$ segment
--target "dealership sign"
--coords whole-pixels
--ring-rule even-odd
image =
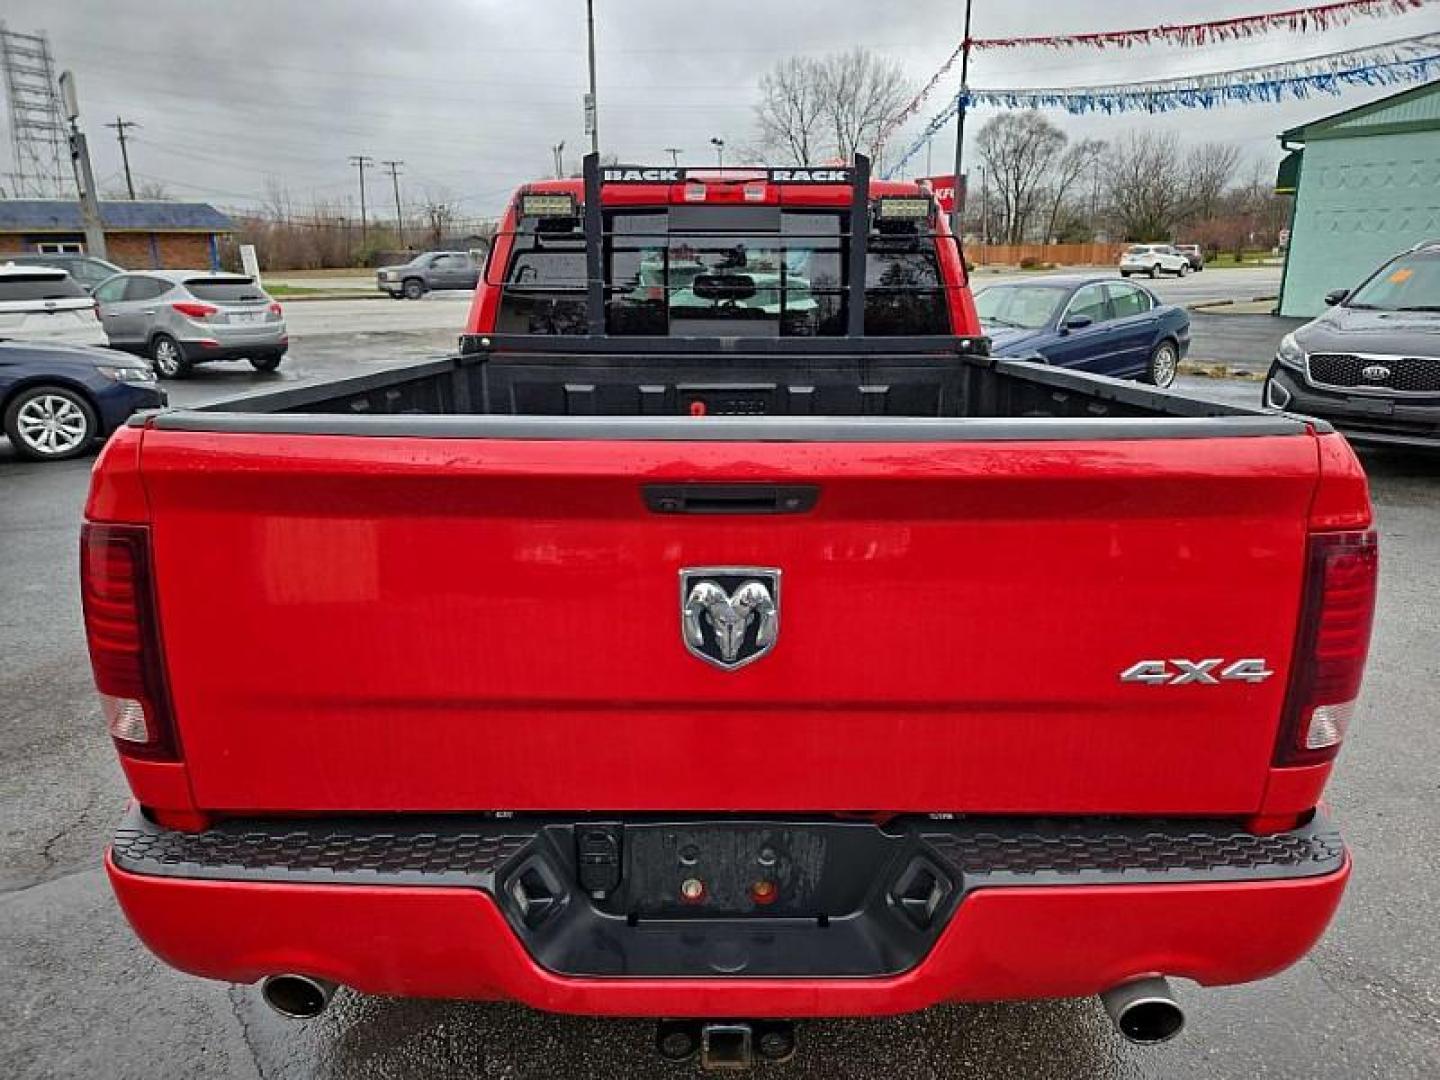
[[[945,175],[919,178],[918,182],[929,187],[933,192],[942,211],[947,214],[951,213],[955,207],[956,191],[955,175]],[[966,177],[962,174],[960,183],[961,203],[963,207]]]

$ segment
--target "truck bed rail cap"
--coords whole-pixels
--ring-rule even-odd
[[[149,426],[162,431],[255,434],[294,434],[417,438],[722,442],[932,442],[1174,439],[1304,434],[1310,429],[1297,418],[1261,415],[1180,418],[1047,418],[699,417],[464,416],[283,414],[207,412],[176,410],[153,416]]]

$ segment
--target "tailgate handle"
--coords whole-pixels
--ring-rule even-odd
[[[817,485],[711,484],[652,485],[642,488],[646,505],[652,512],[668,514],[781,514],[804,513],[813,509],[818,501],[819,489]]]

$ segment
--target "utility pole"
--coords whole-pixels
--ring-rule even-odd
[[[78,96],[73,72],[67,70],[61,73],[58,81],[65,117],[70,125],[68,134],[70,153],[78,191],[88,253],[103,259],[108,255],[106,241],[86,137],[78,125]]]
[[[368,222],[366,208],[365,169],[374,165],[374,159],[365,155],[351,155],[348,162],[357,167],[359,174],[359,181],[361,228],[361,244],[362,252],[367,246],[367,236]]]
[[[599,154],[598,116],[596,93],[595,37],[594,28],[593,0],[586,0],[587,10],[589,90],[585,102],[586,127],[590,136],[592,153]]]
[[[408,250],[405,242],[403,220],[400,195],[398,184],[398,170],[405,163],[402,161],[388,160],[381,163],[389,170],[391,174],[395,203],[397,234],[401,249]]]
[[[961,82],[957,107],[957,125],[954,158],[954,172],[953,181],[955,194],[951,214],[951,229],[958,242],[961,231],[963,211],[960,194],[963,170],[963,145],[968,97],[968,68],[971,50],[971,32],[972,0],[966,0],[962,49]]]
[[[672,165],[678,167],[678,155],[684,151],[680,148],[672,148],[665,148],[665,152],[670,154],[672,157]]]
[[[723,168],[723,155],[725,142],[722,138],[716,137],[712,137],[709,142],[716,148],[717,156],[717,163],[719,167]]]
[[[564,179],[563,158],[563,151],[566,143],[563,140],[551,147],[554,157],[555,175],[557,179]]]
[[[130,128],[137,128],[141,125],[137,122],[123,120],[118,114],[115,122],[105,124],[105,126],[116,130],[122,157],[123,166],[129,199],[134,202],[136,198],[128,157],[127,140],[126,130]]]

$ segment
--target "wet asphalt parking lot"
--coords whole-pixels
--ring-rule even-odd
[[[0,1075],[7,1077],[626,1077],[692,1076],[693,1066],[666,1066],[653,1053],[651,1023],[549,1016],[511,1005],[369,999],[344,992],[317,1022],[286,1023],[261,1004],[254,989],[199,981],[170,970],[144,952],[123,923],[99,868],[100,853],[127,797],[92,691],[79,612],[75,550],[90,459],[53,465],[20,464],[0,440]],[[1173,1044],[1144,1050],[1118,1040],[1094,1000],[945,1007],[894,1019],[805,1023],[794,1061],[757,1070],[756,1077],[1298,1077],[1434,1077],[1440,1074],[1440,856],[1440,750],[1435,692],[1440,672],[1440,456],[1365,452],[1383,540],[1380,610],[1362,707],[1328,794],[1354,852],[1355,874],[1339,915],[1321,944],[1295,968],[1259,985],[1211,990],[1177,984],[1190,1026]],[[453,326],[429,327],[421,325],[393,332],[363,328],[300,334],[280,384],[332,378],[376,364],[442,352],[453,338]],[[177,404],[213,400],[278,382],[237,367],[215,369],[171,388]],[[1261,320],[1224,331],[1237,351],[1273,349],[1273,327]],[[1254,400],[1259,383],[1187,378],[1185,389],[1239,400]],[[264,642],[219,641],[214,648],[249,651],[263,664]]]

